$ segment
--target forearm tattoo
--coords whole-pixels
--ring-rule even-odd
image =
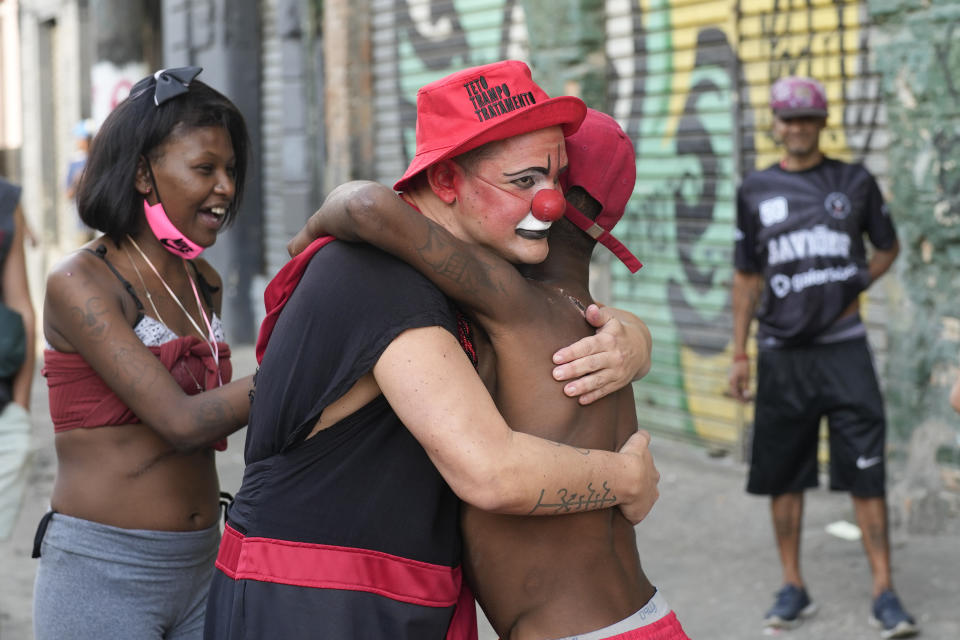
[[[214,437],[221,432],[225,424],[229,424],[237,420],[236,414],[231,409],[228,403],[220,400],[210,400],[202,405],[195,414],[198,422],[198,427],[203,431],[209,430],[214,432]]]
[[[618,499],[604,480],[601,490],[594,489],[593,483],[588,483],[586,491],[578,492],[565,488],[558,489],[553,497],[548,498],[545,489],[542,490],[536,504],[528,515],[541,514],[546,511],[549,515],[556,515],[600,509],[614,506],[618,503]]]
[[[475,298],[489,296],[492,292],[498,294],[504,293],[503,289],[491,276],[493,267],[484,263],[465,251],[461,250],[446,237],[446,232],[429,225],[426,243],[416,249],[421,259],[438,275],[456,284],[462,294]]]
[[[131,388],[136,391],[142,388],[146,388],[144,384],[144,380],[148,370],[135,358],[131,357],[131,349],[125,346],[121,345],[113,352],[113,358],[117,371]]]

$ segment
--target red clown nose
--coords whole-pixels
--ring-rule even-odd
[[[531,211],[534,217],[543,222],[553,222],[559,219],[563,216],[566,209],[566,200],[559,192],[553,189],[541,189],[534,197],[531,204]]]

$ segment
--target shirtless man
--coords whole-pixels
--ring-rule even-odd
[[[484,247],[464,243],[407,205],[384,186],[367,182],[350,183],[335,190],[307,225],[308,236],[328,233],[346,241],[367,241],[405,260],[432,280],[477,322],[488,340],[477,341],[482,374],[502,414],[515,429],[577,447],[615,450],[638,428],[633,396],[629,386],[584,407],[564,395],[561,386],[544,373],[544,364],[559,347],[592,333],[583,315],[592,298],[588,289],[589,261],[596,237],[635,271],[641,264],[609,232],[622,215],[635,183],[635,157],[632,143],[611,117],[591,109],[577,133],[566,139],[569,170],[565,177],[568,206],[555,190],[534,191],[531,175],[543,169],[518,167],[497,158],[509,157],[509,142],[494,142],[450,161],[451,189],[457,198],[483,198],[491,207],[504,198],[527,202],[532,216],[548,224],[566,211],[566,217],[550,228],[549,255],[541,264],[523,266],[521,274],[512,264]],[[678,621],[642,571],[633,527],[618,509],[572,513],[577,504],[606,501],[606,487],[594,486],[582,494],[542,495],[540,506],[571,514],[559,519],[502,515],[463,505],[464,568],[484,612],[501,638],[517,640],[577,637],[584,640],[607,638],[687,638]],[[303,246],[304,238],[297,238],[293,250]],[[517,235],[530,236],[530,229],[519,229]],[[469,176],[480,179],[470,190]]]

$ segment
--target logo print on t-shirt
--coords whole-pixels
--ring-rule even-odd
[[[845,219],[851,210],[851,203],[848,197],[843,192],[832,192],[825,199],[824,204],[826,211],[832,216],[837,219]]]
[[[759,203],[759,213],[762,224],[766,227],[773,225],[786,220],[788,213],[788,207],[786,197],[779,196],[774,198],[763,201]]]
[[[789,276],[778,273],[771,277],[770,282],[771,289],[778,298],[782,298],[789,294],[791,289],[791,281]]]

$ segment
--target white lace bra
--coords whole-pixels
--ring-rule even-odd
[[[161,322],[147,315],[143,315],[138,323],[133,327],[134,331],[143,344],[148,347],[157,346],[176,339],[180,337],[165,325]],[[225,338],[221,320],[214,312],[211,317],[211,325],[215,339],[219,342],[223,342]]]

